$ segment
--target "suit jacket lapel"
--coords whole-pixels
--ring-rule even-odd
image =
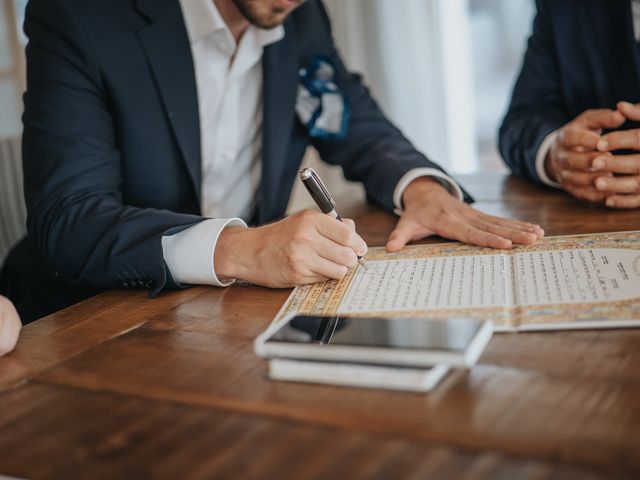
[[[263,59],[263,129],[262,176],[258,217],[262,223],[273,218],[272,212],[279,190],[287,152],[291,138],[295,119],[295,102],[297,93],[298,75],[298,54],[296,46],[296,32],[292,22],[286,22],[285,27],[285,38],[280,41],[265,48]]]
[[[140,30],[138,34],[145,51],[163,101],[167,116],[178,143],[197,196],[200,198],[201,180],[201,155],[200,132],[197,88],[193,62],[189,40],[178,0],[138,0],[137,7],[150,21],[149,25]]]

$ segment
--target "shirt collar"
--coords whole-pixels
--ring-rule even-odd
[[[230,31],[219,12],[213,0],[180,0],[180,3],[190,42],[192,45],[204,38],[216,32],[225,32],[229,38],[233,38]],[[255,30],[255,36],[259,47],[263,47],[281,40],[285,35],[284,27],[280,25],[272,29],[260,29],[251,24],[248,30]],[[250,32],[246,31],[245,35]]]

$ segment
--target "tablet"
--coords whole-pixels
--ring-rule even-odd
[[[493,334],[491,322],[465,318],[435,319],[424,317],[365,317],[292,315],[273,325],[255,340],[255,350],[258,355],[268,358],[282,358],[342,362],[425,367],[440,364],[469,367],[475,364]]]

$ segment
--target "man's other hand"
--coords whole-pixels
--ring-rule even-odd
[[[549,177],[561,185],[563,189],[579,199],[595,203],[603,203],[607,197],[607,192],[596,188],[596,179],[600,177],[613,177],[613,174],[604,171],[594,172],[592,168],[595,158],[610,156],[598,151],[598,143],[601,138],[602,129],[612,129],[620,127],[626,120],[624,115],[620,111],[604,109],[586,110],[575,119],[564,126],[557,135],[545,162],[545,168]]]
[[[462,202],[453,196],[435,180],[425,177],[413,181],[403,193],[404,212],[390,236],[386,246],[388,252],[400,251],[408,242],[436,234],[442,237],[484,247],[490,247],[500,249],[509,249],[515,244],[529,245],[545,235],[541,227],[528,223],[503,219],[485,214]]]
[[[629,209],[640,208],[640,133],[640,129],[611,132],[601,137],[597,144],[597,148],[600,153],[593,161],[593,169],[598,175],[595,181],[595,186],[597,190],[606,196],[606,205],[613,208]],[[640,104],[634,105],[627,102],[619,102],[618,111],[627,119],[634,121],[640,121]],[[618,155],[612,154],[617,150],[630,150],[639,152],[630,154]]]
[[[342,223],[327,215],[313,211],[303,211],[278,222],[257,228],[226,228],[219,237],[215,252],[214,263],[217,276],[222,279],[229,278],[241,279],[256,284],[274,288],[284,288],[332,279],[341,280],[349,270],[357,265],[357,256],[366,254],[367,249],[366,242],[355,232],[355,226],[352,220],[344,219]]]
[[[12,303],[7,299],[1,296],[0,297],[0,356],[4,355],[13,350],[17,342],[22,325],[19,317]]]

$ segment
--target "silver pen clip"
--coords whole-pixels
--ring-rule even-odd
[[[317,183],[323,193],[326,197],[331,203],[335,208],[336,204],[326,187],[320,178],[317,174],[312,168],[308,168],[308,170],[316,183]]]

